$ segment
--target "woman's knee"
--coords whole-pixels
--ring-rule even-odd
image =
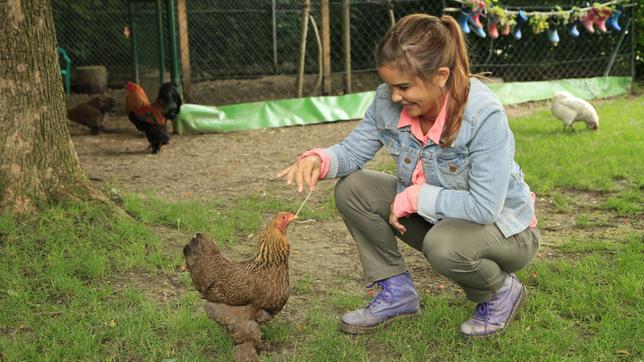
[[[476,260],[470,255],[468,255],[467,250],[462,250],[462,245],[461,240],[456,240],[455,235],[451,233],[435,232],[440,230],[430,230],[423,241],[422,251],[434,270],[443,275],[449,276],[453,270],[460,269],[469,269]]]
[[[341,178],[336,184],[334,191],[334,198],[336,207],[340,213],[348,210],[351,206],[349,205],[355,205],[354,201],[359,191],[365,184],[364,176],[361,171],[357,171]]]
[[[438,237],[431,237],[428,232],[422,246],[422,251],[428,261],[434,270],[441,274],[443,274],[450,269],[449,262],[453,252],[450,246],[449,240],[439,235]]]

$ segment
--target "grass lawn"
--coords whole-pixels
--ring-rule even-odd
[[[472,306],[461,294],[453,291],[437,294],[422,293],[423,313],[417,318],[400,321],[371,336],[350,337],[337,331],[338,316],[344,311],[363,305],[366,297],[328,286],[321,294],[305,276],[292,285],[295,292],[308,298],[310,307],[301,320],[289,320],[284,314],[262,327],[265,340],[278,348],[261,355],[264,360],[322,361],[531,360],[644,360],[644,236],[642,220],[644,213],[644,96],[601,101],[597,107],[600,118],[600,131],[591,132],[576,124],[577,131],[565,133],[554,126],[546,108],[510,121],[517,143],[516,157],[537,195],[541,229],[553,235],[545,240],[540,257],[518,275],[529,286],[529,299],[514,325],[501,335],[488,339],[463,339],[458,333],[459,324],[469,316]],[[131,194],[123,196],[122,205],[135,220],[118,219],[104,208],[86,204],[55,205],[33,217],[0,216],[0,361],[78,360],[134,360],[175,361],[230,360],[232,344],[222,329],[209,320],[201,308],[202,302],[183,267],[183,256],[176,252],[178,245],[187,241],[184,236],[198,230],[206,232],[218,240],[229,241],[258,230],[265,214],[299,206],[269,196],[247,195],[229,203],[189,201],[172,202],[145,195]],[[337,220],[331,193],[327,204],[312,211],[304,208],[304,219]],[[176,246],[168,247],[165,233],[176,233]],[[560,232],[563,223],[572,226],[569,232]]]

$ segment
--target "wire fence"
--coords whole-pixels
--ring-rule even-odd
[[[241,79],[272,75],[295,75],[297,69],[303,1],[285,0],[186,0],[187,27],[191,80],[197,82],[224,79]],[[492,76],[508,81],[526,81],[618,75],[634,75],[635,31],[634,6],[625,7],[620,20],[622,31],[586,33],[580,25],[581,36],[575,38],[569,35],[564,27],[559,29],[560,42],[556,44],[549,41],[545,33],[535,34],[525,24],[522,38],[517,40],[510,36],[480,38],[472,33],[467,36],[473,72],[491,72]],[[74,66],[103,64],[109,71],[109,85],[119,86],[126,80],[132,79],[133,67],[130,32],[129,0],[103,1],[80,0],[76,1],[52,0],[58,44],[68,51]],[[353,72],[375,72],[373,50],[390,25],[390,12],[398,19],[408,14],[418,12],[440,15],[447,9],[459,7],[459,3],[450,1],[404,0],[379,1],[373,0],[354,0],[350,2],[351,36],[351,63]],[[167,30],[160,34],[156,16],[157,2],[137,0],[134,4],[139,64],[143,76],[159,73],[160,45],[169,41]],[[343,1],[330,1],[331,66],[334,73],[344,72],[344,61],[342,11]],[[320,2],[311,1],[312,18],[307,37],[305,73],[317,74],[319,66],[319,50],[316,32],[320,25],[319,16]],[[548,9],[560,4],[564,9],[585,4],[578,2],[541,1],[536,9]],[[501,3],[509,8],[535,9],[534,2],[526,0],[508,0]],[[163,50],[165,69],[169,69],[168,46]],[[167,13],[161,9],[162,21],[166,20]],[[447,14],[457,17],[459,13],[448,10]]]

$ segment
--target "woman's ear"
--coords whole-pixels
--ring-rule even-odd
[[[449,77],[450,73],[450,71],[448,67],[440,67],[436,72],[435,76],[434,77],[434,84],[435,84],[441,87],[444,87]]]

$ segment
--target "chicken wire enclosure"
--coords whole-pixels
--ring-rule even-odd
[[[128,20],[132,19],[126,23],[129,40],[132,42],[130,46],[135,48],[136,59],[132,59],[133,55],[132,50],[129,57],[131,66],[135,67],[139,74],[133,74],[132,79],[138,78],[149,79],[154,78],[159,79],[160,73],[164,74],[168,64],[165,60],[169,58],[168,47],[163,46],[163,42],[168,39],[163,26],[161,25],[161,34],[159,34],[159,27],[157,15],[157,3],[148,1],[144,2],[139,1],[137,2],[128,2],[127,7],[132,10],[128,14]],[[161,10],[161,24],[167,23],[167,14]],[[163,74],[164,80],[167,76]]]
[[[193,80],[204,80],[228,77],[244,77],[271,74],[275,73],[275,65],[273,61],[273,9],[271,1],[217,1],[197,0],[187,2],[189,43],[190,47],[191,71]],[[287,24],[282,17],[279,9],[280,20]],[[290,44],[291,42],[284,40],[282,44]],[[297,13],[293,17],[297,19]],[[289,34],[279,34],[285,36]]]
[[[186,7],[191,79],[195,82],[227,78],[249,78],[277,74],[295,75],[298,67],[301,16],[304,1],[286,0],[186,0]],[[522,39],[517,40],[510,36],[482,39],[472,33],[467,36],[471,62],[473,72],[491,72],[491,76],[501,78],[505,81],[522,81],[593,77],[605,75],[633,75],[634,43],[634,6],[625,6],[620,22],[623,32],[587,33],[580,27],[581,35],[576,38],[570,37],[563,26],[559,30],[561,41],[557,44],[551,43],[544,33],[536,34],[525,23]],[[53,0],[58,43],[67,50],[75,65],[103,64],[107,67],[112,85],[132,78],[131,42],[122,33],[128,22],[128,0],[106,2],[93,0],[78,0],[71,2]],[[444,13],[457,17],[460,2],[448,0],[351,0],[349,4],[351,24],[351,64],[353,72],[375,72],[373,51],[377,43],[389,27],[391,13],[397,20],[408,14],[420,12],[439,16]],[[147,72],[158,71],[158,44],[154,12],[155,3],[151,2],[138,8],[136,15],[138,42],[145,50],[140,52],[142,67]],[[331,0],[329,4],[332,72],[344,72],[343,23],[343,0]],[[315,22],[309,22],[306,48],[305,73],[317,75],[319,66],[319,48],[315,30],[320,28],[320,0],[311,1],[311,15]],[[587,6],[583,2],[542,1],[538,7],[528,0],[502,0],[502,6],[509,9],[523,8],[527,11],[549,10],[558,5],[565,9]],[[169,59],[168,50],[165,46],[164,59]],[[164,30],[164,43],[168,35]]]
[[[108,71],[108,81],[129,79],[132,72],[130,43],[123,34],[124,27],[127,23],[128,8],[126,0],[114,1],[73,1],[53,0],[52,5],[58,46],[64,48],[72,60],[73,67],[88,65],[105,65]]]
[[[194,80],[207,80],[221,78],[243,78],[274,74],[295,74],[297,67],[303,1],[248,1],[231,0],[218,2],[206,1],[189,1],[188,6],[192,74]],[[482,39],[472,34],[466,35],[473,72],[486,72],[505,81],[523,81],[602,76],[608,69],[610,75],[632,75],[632,61],[634,57],[633,34],[634,24],[631,20],[628,31],[588,34],[584,33],[578,38],[570,37],[564,28],[559,29],[561,40],[558,45],[551,43],[544,33],[534,34],[528,24],[524,25],[523,37],[520,41],[510,37],[489,38]],[[390,10],[397,20],[408,14],[420,12],[439,16],[443,13],[457,17],[459,12],[443,10],[460,6],[459,2],[447,1],[395,0],[353,0],[349,2],[351,25],[351,63],[353,72],[375,72],[373,51],[377,43],[390,26]],[[338,73],[344,71],[343,26],[342,22],[343,0],[330,1],[331,71]],[[314,26],[320,27],[320,0],[311,1],[311,14],[317,23],[309,23],[306,47],[305,73],[317,74],[319,51]],[[527,1],[515,0],[502,3],[510,8],[525,7],[527,11],[549,9],[557,4],[565,8],[586,5],[579,2],[564,3],[552,1],[552,5],[535,6]],[[626,7],[621,22],[623,28],[633,17],[633,7]]]
[[[67,50],[74,66],[89,65],[105,65],[108,71],[110,86],[119,87],[127,80],[135,80],[137,76],[135,68],[143,79],[160,79],[159,72],[164,73],[164,80],[171,80],[165,72],[172,69],[169,32],[166,25],[169,20],[165,5],[157,9],[161,3],[154,0],[140,0],[136,1],[126,0],[105,2],[101,1],[84,1],[66,2],[54,0],[52,4],[59,46]],[[136,59],[133,59],[133,42],[136,36]],[[159,9],[162,21],[156,16]]]
[[[154,73],[158,73],[159,85],[170,80],[180,87],[178,59],[178,47],[177,43],[175,9],[173,0],[129,0],[129,22],[125,29],[125,35],[130,39],[132,51],[134,72],[134,78],[138,84],[141,78],[148,79],[153,79]],[[155,19],[154,26],[150,26],[150,19]],[[165,72],[169,64],[169,75]],[[150,39],[157,40],[152,42],[148,41]],[[139,58],[142,53],[144,58]],[[152,65],[156,59],[156,65]],[[156,57],[152,55],[156,52]]]

